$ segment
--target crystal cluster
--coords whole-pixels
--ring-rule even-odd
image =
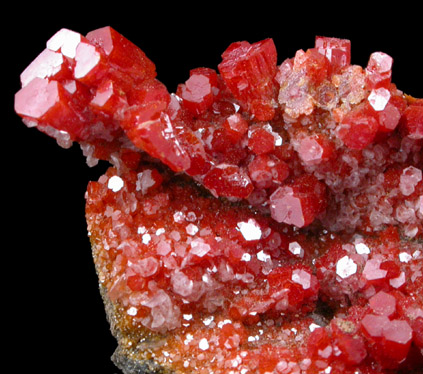
[[[351,64],[350,40],[316,36],[314,48],[297,51],[294,57],[279,62],[272,38],[256,42],[234,42],[224,51],[218,68],[199,67],[190,71],[188,79],[171,94],[156,77],[155,66],[140,49],[109,26],[83,35],[63,28],[48,41],[46,48],[21,74],[22,89],[15,95],[15,109],[26,124],[54,137],[63,148],[78,142],[92,167],[100,158],[113,164],[104,176],[89,184],[86,195],[86,218],[101,287],[114,308],[120,347],[135,362],[153,361],[161,366],[182,373],[360,374],[417,372],[423,365],[423,100],[410,97],[399,90],[391,80],[393,59],[383,52],[372,53],[365,68]]]

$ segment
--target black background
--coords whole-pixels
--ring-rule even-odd
[[[143,2],[121,2],[92,5],[71,3],[13,4],[2,16],[2,87],[6,89],[2,107],[6,116],[2,124],[2,163],[0,171],[4,221],[2,233],[1,259],[3,328],[2,340],[7,344],[2,366],[13,365],[9,372],[25,373],[37,370],[45,374],[62,372],[114,374],[118,372],[109,359],[116,345],[110,334],[98,288],[87,235],[84,213],[84,195],[88,181],[97,179],[106,169],[105,163],[89,169],[77,144],[67,150],[60,148],[53,139],[23,125],[13,110],[14,93],[19,89],[19,74],[45,47],[45,42],[63,26],[83,34],[100,27],[110,25],[141,48],[156,65],[159,79],[174,93],[177,84],[186,81],[190,69],[202,66],[216,68],[221,54],[231,42],[242,40],[253,42],[269,37],[273,38],[278,51],[278,63],[294,55],[296,50],[313,47],[315,34],[351,39],[352,45],[352,64],[366,65],[370,53],[381,50],[394,57],[393,80],[405,93],[423,97],[422,52],[421,10],[405,4],[385,3],[373,11],[368,4],[339,2],[334,9],[328,3],[316,5],[258,2],[236,4],[209,2],[170,6],[162,2],[148,6]]]

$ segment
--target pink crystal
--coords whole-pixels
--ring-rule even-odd
[[[334,147],[329,141],[324,138],[320,136],[307,136],[299,140],[298,154],[301,159],[304,163],[309,165],[318,164],[322,162],[330,159],[333,155]]]
[[[61,78],[71,78],[72,76],[69,66],[67,66],[66,60],[62,54],[52,51],[46,48],[29,66],[22,72],[20,77],[21,83],[23,87],[30,83],[33,79],[37,77],[42,79],[55,77],[60,79]]]
[[[32,80],[16,94],[15,101],[15,110],[24,117],[36,121],[43,126],[47,124],[54,127],[59,130],[67,132],[75,139],[80,140],[85,138],[83,128],[85,119],[79,115],[70,102],[70,95],[60,83],[56,81],[50,81],[36,77]]]
[[[382,337],[384,328],[386,326],[389,324],[389,318],[385,315],[380,315],[366,314],[363,319],[361,323],[362,327],[364,328],[366,333],[373,338]]]
[[[391,79],[391,70],[393,61],[392,57],[382,52],[375,52],[371,54],[368,64],[366,68],[366,77],[368,84],[370,88],[387,87],[389,86]]]
[[[380,315],[390,316],[395,313],[396,307],[396,301],[395,297],[383,291],[379,291],[378,293],[369,299],[369,305],[375,314]]]

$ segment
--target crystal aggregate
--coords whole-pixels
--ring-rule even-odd
[[[371,53],[366,68],[351,64],[350,40],[316,36],[314,48],[300,50],[280,63],[272,38],[250,44],[247,40],[230,44],[216,69],[201,67],[190,70],[188,79],[172,93],[157,79],[155,66],[142,51],[110,26],[83,35],[67,29],[59,30],[47,43],[46,48],[21,74],[22,88],[15,94],[15,109],[28,127],[36,127],[66,148],[78,142],[91,167],[99,160],[109,161],[112,167],[97,181],[89,182],[86,194],[86,219],[100,285],[116,308],[121,336],[119,343],[134,360],[152,360],[176,372],[228,374],[269,373],[340,373],[355,374],[417,372],[423,365],[423,100],[407,96],[392,83],[393,58],[382,52]]]

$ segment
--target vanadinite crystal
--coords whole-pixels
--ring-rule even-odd
[[[350,40],[317,36],[314,46],[280,62],[272,38],[252,43],[243,40],[229,45],[216,69],[203,66],[190,71],[187,79],[172,93],[157,79],[154,63],[136,46],[109,26],[82,35],[68,29],[59,30],[47,43],[46,48],[21,74],[22,89],[15,95],[15,110],[27,125],[54,137],[63,148],[79,143],[90,167],[100,159],[109,161],[112,167],[97,181],[90,182],[86,194],[86,218],[102,295],[119,346],[113,361],[126,373],[157,372],[232,374],[327,374],[334,373],[357,374],[421,373],[423,357],[423,100],[407,96],[392,83],[393,58],[382,52],[371,53],[366,68],[351,64]]]

